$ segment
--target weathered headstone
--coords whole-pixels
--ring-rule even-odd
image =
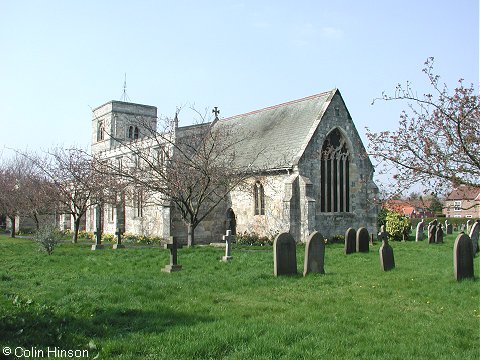
[[[94,232],[95,242],[96,243],[91,246],[91,250],[95,250],[104,249],[104,245],[101,242],[102,233],[100,229],[98,229]]]
[[[95,215],[96,231],[94,232],[95,240],[95,244],[91,246],[91,250],[97,250],[102,249],[105,247],[104,246],[101,242],[102,235],[101,222],[101,208],[98,204],[95,208]]]
[[[466,225],[462,223],[460,227],[460,231],[463,232],[465,232],[466,228]]]
[[[317,273],[324,274],[325,243],[323,237],[319,232],[315,231],[308,237],[305,249],[304,270],[303,275],[305,276],[309,273]]]
[[[232,260],[233,258],[230,253],[231,243],[235,237],[232,235],[232,231],[227,229],[226,234],[227,235],[223,235],[223,239],[225,242],[225,256],[222,257],[222,261],[226,262]]]
[[[344,250],[345,254],[350,254],[355,252],[356,250],[356,233],[355,229],[351,228],[348,228],[345,234],[345,246]]]
[[[170,250],[170,264],[166,265],[165,267],[161,269],[162,272],[166,272],[170,273],[173,272],[180,271],[182,267],[182,265],[178,265],[177,260],[177,250],[182,247],[182,246],[178,244],[177,240],[173,237],[170,237],[170,241],[164,245],[164,248]]]
[[[472,242],[473,246],[473,252],[474,256],[476,255],[479,250],[479,243],[478,245],[480,234],[480,220],[477,220],[472,226],[472,228],[470,232],[470,238]]]
[[[356,251],[359,252],[369,252],[369,234],[367,229],[363,227],[362,227],[357,230],[356,237]]]
[[[446,226],[446,234],[453,234],[453,224],[449,223]]]
[[[415,238],[416,242],[421,241],[423,240],[424,236],[424,221],[422,218],[421,222],[418,223],[416,230],[416,236]]]
[[[436,243],[443,243],[443,238],[444,232],[442,226],[442,224],[438,224],[437,231],[436,229],[435,239]]]
[[[435,243],[436,241],[435,236],[436,238],[436,234],[438,221],[436,219],[429,223],[428,230],[428,243],[431,244]]]
[[[389,245],[388,240],[388,234],[385,230],[383,225],[382,230],[378,236],[382,240],[382,244],[379,250],[380,263],[382,271],[389,271],[395,267],[395,263],[394,259],[393,248]]]
[[[374,245],[374,234],[372,234],[374,233],[370,234],[370,245]]]
[[[287,275],[293,275],[297,274],[296,251],[296,244],[291,234],[287,233],[281,233],[275,238],[273,246],[274,258],[274,276]]]
[[[457,281],[467,278],[474,278],[474,260],[473,245],[470,237],[462,232],[457,237],[454,244],[454,276]]]
[[[468,221],[467,219],[466,226],[466,233],[469,234],[471,230],[472,222],[470,219]]]
[[[114,244],[112,248],[114,249],[118,249],[125,248],[125,244],[124,246],[121,241],[122,239],[122,233],[121,228],[118,228],[115,234],[117,238],[117,240],[116,244]]]
[[[384,240],[388,240],[388,234],[385,229],[385,225],[382,225],[380,231],[377,236],[378,239],[383,242]]]

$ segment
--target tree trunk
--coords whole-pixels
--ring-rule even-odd
[[[16,234],[16,216],[9,216],[9,217],[11,221],[11,227],[12,225],[11,234],[11,238],[15,238]]]
[[[187,236],[187,246],[189,247],[193,247],[194,245],[194,236],[195,226],[194,228],[193,224],[190,223],[188,224],[187,225],[187,231],[188,235]]]
[[[74,219],[74,227],[72,235],[72,243],[77,243],[78,241],[78,235],[81,218],[82,217],[79,217]]]
[[[35,221],[36,228],[37,232],[40,228],[40,222],[36,212],[33,213],[34,222]]]

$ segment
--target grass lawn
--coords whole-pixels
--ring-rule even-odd
[[[475,259],[476,281],[456,282],[453,277],[453,236],[449,235],[443,245],[429,245],[425,242],[391,242],[397,267],[389,272],[381,272],[378,253],[379,244],[370,247],[370,253],[345,255],[341,245],[328,245],[326,249],[325,268],[327,274],[274,278],[272,249],[252,251],[235,247],[232,252],[233,260],[227,264],[219,261],[224,254],[224,249],[208,247],[182,248],[179,252],[179,264],[183,265],[182,272],[167,274],[159,270],[168,263],[169,252],[159,247],[91,251],[88,244],[60,244],[50,256],[37,250],[37,245],[30,240],[0,237],[0,347],[23,348],[39,353],[48,349],[87,350],[90,358],[105,359],[409,359],[480,359],[480,259]],[[299,274],[303,271],[304,247],[298,246],[297,252]]]

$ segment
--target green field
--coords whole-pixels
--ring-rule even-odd
[[[429,245],[425,242],[392,242],[397,267],[389,272],[381,272],[379,262],[378,243],[366,254],[343,255],[343,246],[336,244],[326,246],[325,275],[298,276],[275,278],[273,274],[273,257],[271,247],[253,251],[246,248],[233,248],[234,260],[228,263],[219,262],[225,250],[209,247],[200,247],[179,249],[179,264],[184,265],[181,272],[169,274],[159,271],[169,260],[168,252],[158,246],[96,251],[91,251],[88,244],[60,244],[50,256],[38,251],[37,245],[30,240],[0,237],[0,346],[18,350],[22,347],[38,355],[52,348],[67,350],[86,350],[90,358],[109,359],[480,359],[480,259],[475,259],[476,281],[456,282],[453,277],[453,238],[450,234],[442,245]],[[298,246],[297,252],[299,274],[303,269],[304,247]]]

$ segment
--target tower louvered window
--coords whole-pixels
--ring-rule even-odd
[[[349,175],[350,156],[346,142],[346,140],[341,133],[339,129],[335,129],[328,134],[322,148],[321,165],[321,212],[350,212],[350,193],[349,184],[350,180]]]

